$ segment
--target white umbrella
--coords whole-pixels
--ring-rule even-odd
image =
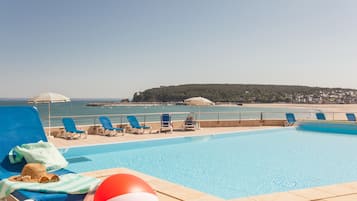
[[[51,116],[50,107],[51,103],[67,102],[71,101],[69,100],[71,99],[61,94],[49,92],[45,92],[47,93],[41,93],[41,94],[30,99],[29,100],[30,103],[48,103],[48,115],[49,133],[49,137],[51,134],[51,125],[50,114]]]
[[[191,98],[185,99],[184,102],[185,104],[190,105],[214,105],[214,103],[206,98],[202,97],[193,97]]]
[[[184,102],[186,105],[198,106],[204,106],[211,105],[215,105],[215,103],[206,98],[202,97],[193,97],[191,98],[185,99]],[[199,107],[198,116],[197,120],[198,119],[200,119],[200,107]],[[200,127],[199,124],[198,122],[198,127]]]

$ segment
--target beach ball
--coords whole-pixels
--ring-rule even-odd
[[[94,201],[158,201],[156,194],[152,188],[144,181],[138,177],[130,174],[116,174],[111,176],[110,176],[103,181],[99,186],[96,191],[94,197]]]

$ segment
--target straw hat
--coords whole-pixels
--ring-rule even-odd
[[[53,174],[49,174],[46,172],[46,168],[43,164],[37,163],[27,163],[22,170],[21,175],[13,176],[9,178],[10,181],[21,182],[35,182],[42,183],[55,182],[59,181],[59,177],[57,175]]]

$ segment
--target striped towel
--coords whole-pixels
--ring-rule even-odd
[[[86,193],[95,189],[101,180],[93,177],[89,177],[78,174],[66,174],[61,176],[60,177],[60,181],[56,182],[48,183],[35,183],[17,182],[9,181],[8,179],[4,179],[0,181],[0,199],[7,197],[11,193],[16,190],[25,190],[42,192],[53,193],[81,194]]]

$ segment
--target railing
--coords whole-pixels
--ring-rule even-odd
[[[214,121],[220,121],[229,120],[233,121],[250,120],[286,120],[285,112],[171,112],[172,121],[184,121],[189,114],[194,115],[195,119],[199,121],[205,120]],[[142,113],[138,114],[105,114],[91,115],[69,116],[55,116],[51,117],[51,125],[54,127],[58,126],[62,126],[61,119],[65,117],[69,117],[74,119],[78,125],[95,125],[99,124],[98,116],[108,116],[114,124],[127,124],[128,122],[126,116],[131,115],[136,116],[141,123],[145,124],[148,122],[159,122],[162,113]],[[327,120],[347,120],[345,116],[346,112],[324,112]],[[312,120],[316,119],[314,112],[294,112],[295,116],[297,120]],[[45,128],[48,124],[48,119],[44,119],[43,122]]]

